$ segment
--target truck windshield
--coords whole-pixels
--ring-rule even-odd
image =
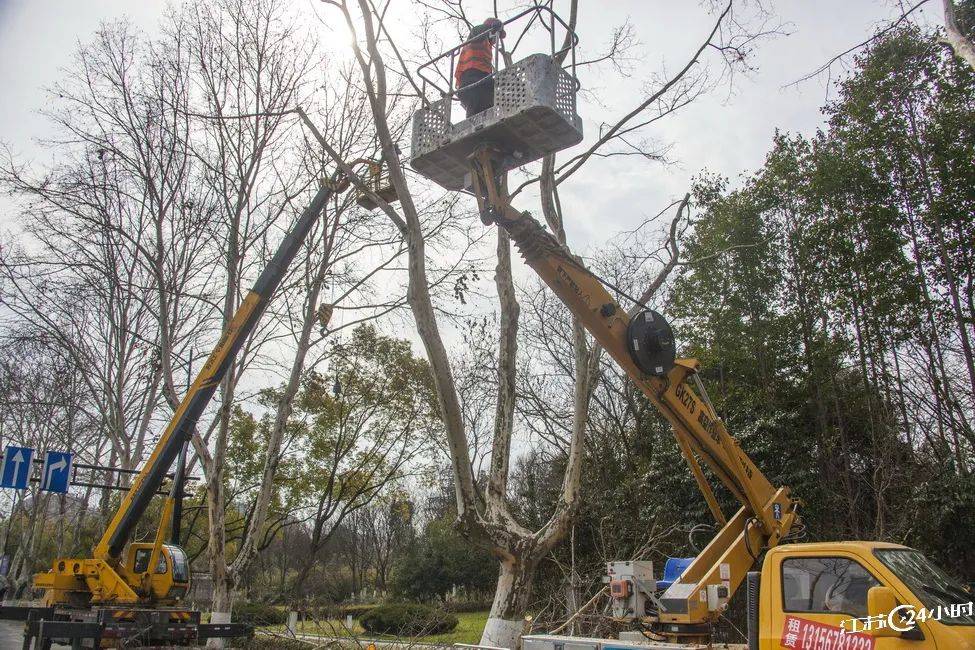
[[[920,552],[912,549],[878,549],[873,552],[881,562],[897,575],[922,603],[927,610],[934,610],[936,618],[940,612],[940,622],[949,625],[975,625],[972,602],[975,596],[963,587]]]
[[[180,548],[175,546],[168,546],[173,565],[173,569],[172,573],[174,582],[187,582],[189,577],[187,558],[184,551]]]

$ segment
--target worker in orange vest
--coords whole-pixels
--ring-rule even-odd
[[[493,17],[485,20],[483,24],[474,26],[471,31],[468,42],[461,48],[457,65],[455,69],[455,83],[458,98],[465,110],[468,118],[494,106],[494,91],[492,38],[495,34],[506,35],[501,21]]]

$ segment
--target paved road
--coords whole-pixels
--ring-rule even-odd
[[[4,648],[17,649],[21,648],[23,640],[23,623],[12,621],[0,621],[0,647]]]
[[[24,623],[17,621],[0,620],[0,647],[3,650],[21,650],[23,642],[23,633]],[[52,648],[69,650],[70,646],[55,644]]]

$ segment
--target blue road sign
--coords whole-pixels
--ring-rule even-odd
[[[49,450],[45,452],[45,457],[41,479],[41,490],[58,493],[66,493],[68,490],[72,460],[72,454],[68,452],[51,451]]]
[[[28,484],[32,466],[32,461],[34,450],[30,448],[8,446],[5,451],[2,465],[0,465],[0,488],[25,489]]]

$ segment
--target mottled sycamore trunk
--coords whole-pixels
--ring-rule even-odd
[[[944,40],[953,50],[956,55],[963,60],[975,71],[975,43],[964,35],[957,21],[956,14],[956,8],[954,0],[943,0],[946,34],[945,32]]]
[[[539,531],[527,530],[516,521],[506,500],[511,441],[513,432],[519,308],[512,279],[510,242],[504,232],[498,231],[496,280],[500,309],[498,364],[499,393],[496,404],[491,466],[486,488],[482,493],[475,485],[460,401],[429,289],[425,256],[425,234],[399,160],[387,118],[387,92],[384,62],[378,47],[379,36],[374,13],[367,0],[357,0],[367,52],[354,49],[363,77],[385,162],[400,202],[400,213],[380,202],[381,207],[400,230],[407,244],[409,281],[408,300],[435,382],[447,444],[451,456],[459,523],[471,537],[483,540],[500,560],[499,578],[492,609],[481,639],[482,644],[508,648],[518,648],[531,595],[532,578],[539,562],[565,534],[577,508],[584,434],[595,376],[597,353],[589,349],[582,327],[574,327],[576,375],[573,431],[561,495],[550,518]],[[360,42],[348,2],[336,2],[356,42]],[[574,21],[575,2],[571,3]]]
[[[486,645],[503,648],[517,648],[526,626],[525,613],[528,609],[533,579],[539,560],[527,553],[503,560],[500,564],[499,577],[493,603],[480,643]]]

